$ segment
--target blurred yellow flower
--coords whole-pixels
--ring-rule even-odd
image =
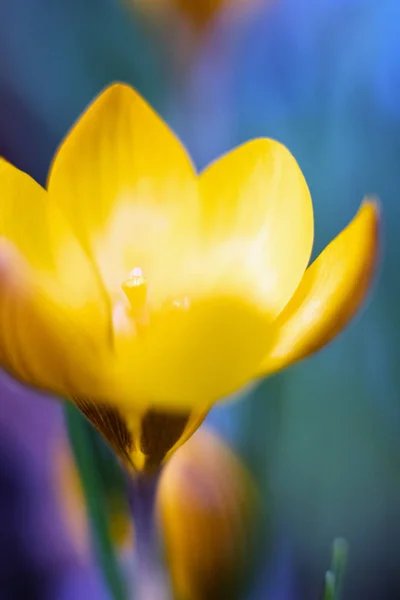
[[[309,191],[296,161],[285,147],[271,139],[256,139],[230,152],[198,175],[181,144],[165,124],[133,89],[119,83],[106,89],[78,121],[59,148],[50,171],[47,190],[6,161],[0,161],[1,210],[0,223],[0,365],[22,381],[75,401],[126,461],[138,468],[161,461],[196,429],[212,403],[234,392],[256,377],[276,371],[318,350],[342,329],[359,306],[369,286],[377,252],[377,209],[374,202],[366,200],[352,222],[307,270],[313,242],[313,212]]]
[[[173,0],[173,2],[180,12],[184,14],[196,25],[203,27],[226,5],[229,4],[229,0],[203,0],[202,2],[187,0]],[[231,1],[230,4],[234,4]]]
[[[259,521],[258,500],[256,489],[249,475],[238,459],[218,437],[205,429],[201,429],[175,454],[162,473],[157,498],[157,512],[164,539],[175,597],[187,600],[216,600],[233,597],[252,558],[255,526]]]
[[[249,9],[253,5],[259,4],[261,0],[151,0],[125,0],[135,7],[150,15],[164,17],[176,11],[189,21],[197,30],[204,30],[217,15],[222,10],[225,8],[233,12],[242,12]]]

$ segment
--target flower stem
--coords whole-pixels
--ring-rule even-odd
[[[155,506],[159,477],[159,473],[149,475],[145,474],[138,474],[130,481],[129,492],[131,513],[134,521],[135,535],[135,556],[136,560],[135,581],[135,600],[169,600],[170,598],[168,578],[160,560],[159,541],[155,518]]]

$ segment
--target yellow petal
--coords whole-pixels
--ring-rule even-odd
[[[0,236],[7,236],[20,251],[23,255],[28,256],[31,263],[37,267],[50,268],[53,264],[51,248],[51,232],[46,222],[47,214],[47,195],[44,189],[26,174],[18,170],[4,159],[0,157]]]
[[[207,297],[187,301],[187,305],[177,306],[174,302],[150,317],[150,323],[140,336],[116,336],[116,355],[114,378],[109,382],[119,402],[126,405],[143,402],[162,410],[207,410],[212,403],[244,386],[253,376],[265,352],[265,340],[268,334],[269,323],[264,314],[252,305],[234,297]]]
[[[203,218],[204,234],[210,246],[210,253],[214,263],[223,262],[226,270],[230,268],[232,278],[241,278],[247,295],[258,297],[270,315],[278,315],[294,292],[301,279],[310,257],[313,240],[313,212],[309,190],[299,167],[290,152],[275,140],[259,139],[245,144],[222,158],[205,170],[200,179],[203,207]]]
[[[90,106],[72,129],[61,146],[52,165],[48,185],[49,193],[67,216],[75,231],[97,262],[109,289],[118,290],[133,268],[141,267],[148,277],[155,269],[162,271],[171,267],[171,248],[177,254],[183,251],[182,238],[187,239],[196,223],[195,213],[198,209],[196,177],[191,163],[183,147],[166,125],[137,93],[127,85],[115,84],[105,90]]]
[[[109,315],[105,299],[99,286],[95,271],[55,208],[49,201],[48,194],[32,179],[2,159],[0,163],[0,186],[1,194],[0,229],[0,364],[27,383],[61,394],[69,394],[74,390],[98,389],[98,381],[102,366],[104,353],[108,351],[110,326]]]
[[[378,243],[378,210],[375,201],[366,200],[353,220],[325,249],[307,270],[296,292],[276,323],[277,331],[275,342],[262,364],[261,373],[268,374],[284,367],[317,351],[335,337],[345,326],[359,307],[369,287],[376,263]]]

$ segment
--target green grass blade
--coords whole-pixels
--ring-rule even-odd
[[[346,569],[348,554],[348,544],[343,538],[337,538],[333,543],[331,567],[326,573],[325,578],[325,584],[323,600],[341,600],[342,595],[343,583]]]

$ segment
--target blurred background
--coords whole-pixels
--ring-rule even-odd
[[[116,80],[132,84],[168,122],[185,143],[199,169],[229,149],[252,137],[271,136],[286,144],[297,159],[310,186],[315,210],[315,255],[346,225],[367,193],[381,198],[383,218],[381,263],[376,283],[360,315],[340,337],[316,356],[256,386],[245,394],[247,400],[213,408],[204,427],[228,446],[251,479],[260,497],[256,547],[245,553],[248,564],[246,582],[239,595],[246,600],[316,600],[322,597],[324,573],[329,564],[333,539],[342,535],[349,543],[350,551],[343,599],[394,600],[400,598],[400,282],[400,3],[394,0],[15,0],[0,3],[0,154],[44,184],[53,152],[82,110],[104,86]],[[70,600],[111,598],[93,555],[83,501],[70,490],[77,486],[70,468],[62,408],[58,401],[38,395],[0,374],[0,599]],[[235,598],[240,592],[206,592],[198,598]],[[232,536],[232,544],[244,544],[242,538]],[[209,478],[206,462],[200,467]]]

